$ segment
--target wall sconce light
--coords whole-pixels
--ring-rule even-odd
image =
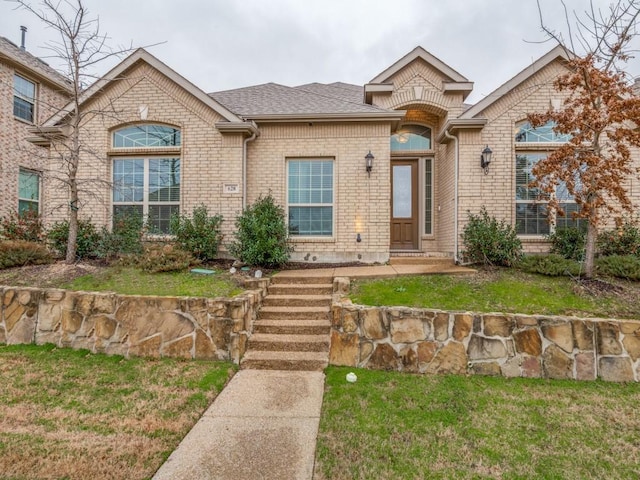
[[[362,240],[361,235],[360,233],[357,233],[356,240],[359,244]]]
[[[366,170],[369,176],[372,170],[373,166],[373,163],[374,157],[370,150],[369,153],[365,156],[365,160]]]
[[[481,167],[484,171],[484,173],[486,176],[489,172],[489,166],[491,162],[492,158],[492,151],[487,144],[481,154]]]

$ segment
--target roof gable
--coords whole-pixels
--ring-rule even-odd
[[[560,45],[558,45],[516,75],[480,101],[465,111],[460,117],[466,119],[474,118],[509,92],[558,59],[569,60],[573,54]]]
[[[135,51],[102,77],[85,90],[80,97],[80,104],[83,104],[96,95],[97,95],[113,81],[117,81],[130,67],[139,62],[144,62],[152,67],[183,88],[204,103],[229,122],[242,122],[242,120],[236,115],[172,69],[142,48]],[[56,125],[69,114],[73,111],[73,102],[69,102],[67,105],[45,122],[44,127],[52,127]]]
[[[375,77],[368,83],[377,84],[386,83],[391,77],[409,65],[417,59],[421,59],[441,73],[452,82],[469,82],[468,79],[446,64],[428,52],[423,48],[418,46]]]

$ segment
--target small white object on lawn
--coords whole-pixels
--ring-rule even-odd
[[[230,273],[233,274],[235,274],[237,270],[236,269],[236,268],[232,266],[230,269]]]
[[[357,377],[355,373],[351,372],[349,372],[346,376],[346,378],[347,382],[351,383],[355,383],[357,381]]]
[[[263,274],[261,270],[257,270],[255,273],[255,278],[262,278],[262,276]]]

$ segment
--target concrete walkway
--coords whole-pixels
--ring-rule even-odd
[[[239,480],[311,480],[313,476],[316,444],[324,387],[324,373],[311,371],[255,370],[248,369],[239,371],[155,475],[153,480]],[[476,271],[453,265],[377,265],[372,266],[344,267],[285,271],[278,273],[278,277],[294,277],[330,278],[339,277],[362,278],[382,278],[406,275],[445,273],[450,274],[468,274]]]
[[[251,370],[243,370],[238,372],[155,475],[153,480],[198,480],[221,479],[312,480],[316,444],[324,387],[324,373],[318,372]]]

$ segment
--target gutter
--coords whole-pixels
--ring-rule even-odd
[[[455,158],[454,161],[454,262],[456,265],[460,264],[458,253],[459,246],[458,231],[458,206],[459,202],[458,197],[459,171],[459,142],[458,137],[450,134],[446,128],[443,132],[444,137],[454,141],[455,148],[454,153]]]
[[[243,213],[246,208],[247,202],[247,151],[249,142],[255,140],[257,136],[257,132],[253,132],[251,136],[248,137],[243,140],[243,147],[242,170],[242,207]]]

